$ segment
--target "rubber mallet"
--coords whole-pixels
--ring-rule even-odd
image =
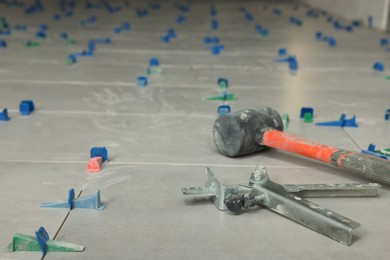
[[[329,164],[336,166],[346,172],[357,174],[380,183],[390,184],[390,161],[372,156],[328,146],[285,133],[283,131],[283,124],[280,115],[272,108],[265,107],[256,109],[245,109],[219,117],[214,124],[213,131],[214,141],[216,146],[220,153],[229,157],[234,157],[259,151],[267,147],[270,147],[297,154]]]

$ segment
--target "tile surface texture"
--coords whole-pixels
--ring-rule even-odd
[[[329,145],[357,152],[374,142],[378,148],[390,148],[390,121],[384,121],[384,111],[390,107],[390,82],[385,79],[386,72],[375,72],[372,68],[373,62],[382,61],[387,69],[390,63],[386,49],[379,46],[383,33],[358,26],[351,32],[335,29],[324,14],[317,19],[306,17],[307,7],[280,1],[215,1],[216,17],[209,16],[212,1],[161,1],[161,9],[152,10],[146,1],[109,1],[112,6],[121,6],[122,10],[111,15],[99,2],[99,8],[86,9],[83,1],[79,1],[69,19],[63,16],[57,1],[42,0],[45,11],[26,15],[23,10],[33,1],[25,1],[25,8],[9,7],[0,1],[0,16],[5,16],[12,29],[17,24],[29,26],[26,32],[12,30],[10,36],[0,35],[8,43],[8,47],[0,50],[0,109],[8,107],[10,122],[0,121],[0,259],[40,259],[40,252],[21,252],[7,253],[5,249],[15,232],[32,234],[43,225],[52,238],[59,230],[56,240],[85,245],[83,253],[48,253],[45,259],[365,259],[385,260],[390,256],[389,239],[390,189],[385,185],[377,198],[317,198],[312,201],[354,220],[363,225],[354,232],[352,245],[347,247],[264,208],[256,208],[239,216],[220,211],[207,199],[191,199],[182,195],[181,187],[203,186],[206,177],[205,168],[210,167],[223,184],[246,183],[252,170],[259,164],[266,166],[272,180],[281,184],[322,183],[367,183],[371,180],[344,173],[328,165],[272,149],[236,158],[227,158],[218,153],[213,143],[212,128],[220,101],[205,101],[206,97],[221,95],[216,79],[223,77],[229,80],[228,92],[234,93],[236,100],[229,102],[233,110],[269,106],[280,112],[289,114],[290,122],[286,132]],[[66,209],[39,209],[40,202],[65,200],[68,188],[73,188],[83,196],[95,193],[99,188],[106,207],[103,211],[74,209],[59,229],[68,212]],[[92,146],[107,146],[110,159],[96,175],[85,172]],[[66,59],[69,54],[83,51],[90,39],[110,37],[112,44],[98,44],[93,57],[78,58],[77,63],[67,66]],[[315,122],[335,120],[343,113],[357,116],[358,128],[332,128],[315,126]],[[145,73],[151,56],[160,59],[161,74],[148,76],[149,83],[146,88],[136,88],[136,78]],[[295,73],[290,72],[286,63],[276,63],[279,48],[286,48],[289,54],[297,57],[299,67]],[[25,48],[27,40],[36,40],[34,35],[41,23],[48,24],[47,36],[37,48]],[[206,36],[217,36],[224,47],[220,55],[213,55],[203,41]],[[18,107],[22,99],[32,99],[37,109],[29,116],[19,116]],[[305,123],[298,118],[302,106],[314,108],[314,124]],[[316,30],[335,38],[338,44],[334,47],[315,39]],[[174,28],[178,37],[165,44],[159,40],[169,28]],[[112,29],[128,20],[132,29],[115,35]],[[66,32],[77,43],[68,46],[58,38],[59,32]],[[254,30],[257,23],[269,30],[269,36],[261,36]],[[96,23],[80,26],[79,21],[96,15]],[[136,8],[149,8],[149,14],[141,18],[136,15]],[[303,20],[303,26],[289,24],[290,15]],[[211,19],[219,20],[218,30],[210,30]],[[254,21],[247,21],[241,7],[254,16]],[[183,24],[176,24],[175,19],[181,14],[187,18]],[[189,7],[189,12],[179,11],[180,4]],[[283,11],[279,17],[273,14],[274,7]],[[62,14],[59,21],[52,19],[55,13]]]

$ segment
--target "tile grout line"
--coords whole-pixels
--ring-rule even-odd
[[[136,87],[135,83],[127,81],[111,81],[113,82],[105,81],[75,81],[53,80],[31,80],[9,79],[0,79],[0,83],[15,84],[41,85],[65,85],[69,86],[70,85],[79,87],[82,86],[90,86],[97,87],[95,86],[114,87]],[[179,86],[172,84],[167,83],[163,84],[150,83],[155,87],[174,89],[178,88],[183,89],[197,88],[198,89],[210,89],[210,87],[213,87],[213,84],[182,84]],[[258,90],[260,86],[250,85],[240,85],[240,90]],[[282,87],[274,86],[270,86],[266,87],[262,87],[262,89],[273,90],[277,89],[282,90],[284,89]],[[318,90],[315,87],[314,90]]]
[[[35,113],[49,114],[60,115],[66,115],[64,116],[73,115],[90,115],[103,116],[101,115],[110,116],[135,116],[142,117],[151,116],[156,117],[154,116],[169,117],[185,117],[189,118],[193,117],[200,118],[210,118],[214,119],[217,117],[213,115],[199,114],[179,114],[157,113],[137,113],[115,112],[106,112],[84,111],[67,111],[45,110],[37,110]],[[8,109],[9,114],[10,113],[19,113],[19,110],[15,109]]]
[[[114,162],[110,161],[106,164],[119,165],[138,165],[161,166],[179,166],[210,167],[228,167],[247,168],[254,167],[257,163],[251,164],[226,164],[204,163],[183,163],[167,162],[163,163],[145,162]],[[0,160],[0,162],[13,163],[38,163],[59,164],[86,164],[86,161],[53,161],[31,160]],[[282,165],[269,165],[268,168],[292,168],[296,169],[315,168],[324,168],[320,166],[318,167],[293,166],[289,165],[284,166]]]

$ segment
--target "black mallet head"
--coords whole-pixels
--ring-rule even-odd
[[[283,125],[281,117],[278,112],[271,108],[267,107],[263,107],[255,109],[245,109],[219,117],[214,123],[213,130],[214,142],[220,153],[229,157],[233,157],[252,153],[264,149],[264,146],[261,145],[262,135],[264,132],[273,129],[283,131]]]

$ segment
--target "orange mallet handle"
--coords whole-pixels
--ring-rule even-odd
[[[264,132],[261,143],[261,144],[266,146],[301,155],[306,157],[324,162],[338,167],[344,171],[353,173],[376,181],[382,183],[390,184],[390,161],[376,157],[355,152],[348,151],[328,146],[301,138],[293,135],[288,134],[278,130],[271,130]]]

